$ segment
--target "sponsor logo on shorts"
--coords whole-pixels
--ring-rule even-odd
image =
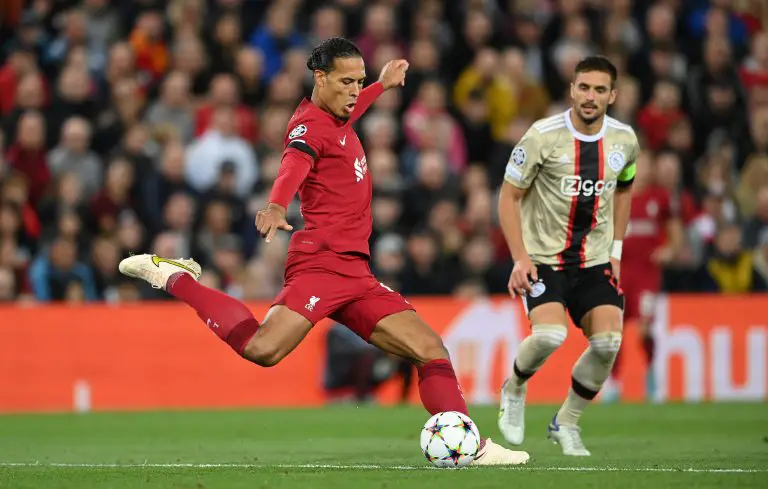
[[[315,296],[311,296],[308,302],[305,306],[305,308],[309,311],[313,311],[315,306],[320,299],[320,298]]]

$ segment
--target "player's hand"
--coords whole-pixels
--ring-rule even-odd
[[[620,279],[620,260],[614,258],[610,258],[610,262],[612,269],[613,275],[617,278],[615,279]]]
[[[508,284],[508,289],[512,297],[521,296],[527,292],[531,292],[531,281],[537,281],[538,279],[537,270],[530,257],[526,256],[515,262]]]
[[[265,209],[258,211],[256,218],[256,228],[268,244],[272,239],[278,230],[292,231],[293,227],[287,223],[285,218],[286,214],[286,209],[278,204],[270,203]]]
[[[395,59],[386,63],[382,70],[378,81],[382,84],[385,90],[388,89],[400,86],[404,86],[405,82],[405,76],[407,69],[408,71],[409,63],[404,59]]]

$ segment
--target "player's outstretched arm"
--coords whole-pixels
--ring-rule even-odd
[[[292,231],[293,227],[286,221],[286,207],[273,203],[269,203],[265,209],[258,211],[256,218],[256,226],[261,235],[268,244],[272,239],[278,230]]]
[[[394,59],[385,64],[380,74],[379,81],[385,90],[405,85],[405,76],[409,66],[409,63],[403,59]]]
[[[508,284],[509,293],[513,296],[520,295],[531,290],[530,280],[538,280],[537,271],[525,247],[522,234],[521,207],[522,200],[527,193],[527,189],[521,189],[505,181],[502,185],[498,205],[498,212],[502,230],[514,261],[514,268]]]
[[[270,195],[270,200],[265,209],[260,210],[257,214],[255,224],[262,237],[269,243],[278,230],[292,231],[293,227],[286,222],[286,210],[300,186],[310,171],[313,161],[312,157],[303,152],[290,148],[284,153],[278,176],[273,185]]]
[[[353,123],[359,119],[385,90],[405,85],[405,74],[409,65],[407,61],[402,59],[390,60],[384,67],[377,82],[367,87],[360,92],[355,109],[350,118],[350,123]]]

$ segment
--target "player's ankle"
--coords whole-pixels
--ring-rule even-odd
[[[578,427],[579,418],[573,416],[567,413],[560,412],[559,411],[555,417],[555,421],[558,426],[573,427]]]
[[[527,390],[527,382],[523,381],[521,385],[515,378],[511,377],[504,383],[503,389],[505,393],[515,398],[520,398],[525,397]]]
[[[186,276],[188,276],[188,274],[182,271],[178,271],[180,272],[176,272],[169,276],[165,284],[164,285],[163,289],[170,294],[174,285],[181,279]]]

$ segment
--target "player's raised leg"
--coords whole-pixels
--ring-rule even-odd
[[[419,391],[425,408],[432,414],[443,411],[457,411],[467,414],[468,410],[447,351],[440,337],[411,310],[405,310],[384,317],[376,323],[374,329],[369,338],[371,343],[386,351],[408,359],[417,366],[419,378]],[[473,465],[515,465],[527,463],[530,457],[527,452],[509,450],[495,443],[488,437],[482,441],[480,449]]]
[[[313,323],[302,315],[283,305],[274,305],[267,313],[261,325],[246,343],[243,349],[242,356],[252,362],[265,367],[271,367],[278,363],[297,347],[313,327]]]
[[[548,302],[535,307],[529,314],[532,324],[532,333],[519,344],[517,356],[513,363],[513,371],[504,384],[501,390],[498,424],[500,430],[506,440],[513,445],[521,445],[524,440],[525,427],[524,412],[528,380],[537,372],[549,357],[553,353],[564,343],[567,335],[567,318],[565,308],[561,302]]]
[[[152,255],[147,254],[132,256],[121,261],[119,269],[125,275],[146,281],[156,288],[162,288],[175,297],[191,306],[208,328],[240,355],[252,362],[266,367],[275,365],[299,344],[312,327],[312,322],[301,315],[283,306],[275,306],[270,310],[262,324],[258,322],[246,305],[236,299],[216,290],[208,288],[197,282],[201,273],[200,265],[192,260],[182,259],[168,259]]]
[[[602,305],[593,308],[583,316],[580,322],[581,326],[589,340],[589,346],[574,365],[572,372],[572,382],[566,400],[548,427],[548,437],[561,446],[564,455],[581,456],[590,456],[582,440],[579,420],[586,406],[596,397],[611,371],[622,342],[622,309],[614,305]]]

